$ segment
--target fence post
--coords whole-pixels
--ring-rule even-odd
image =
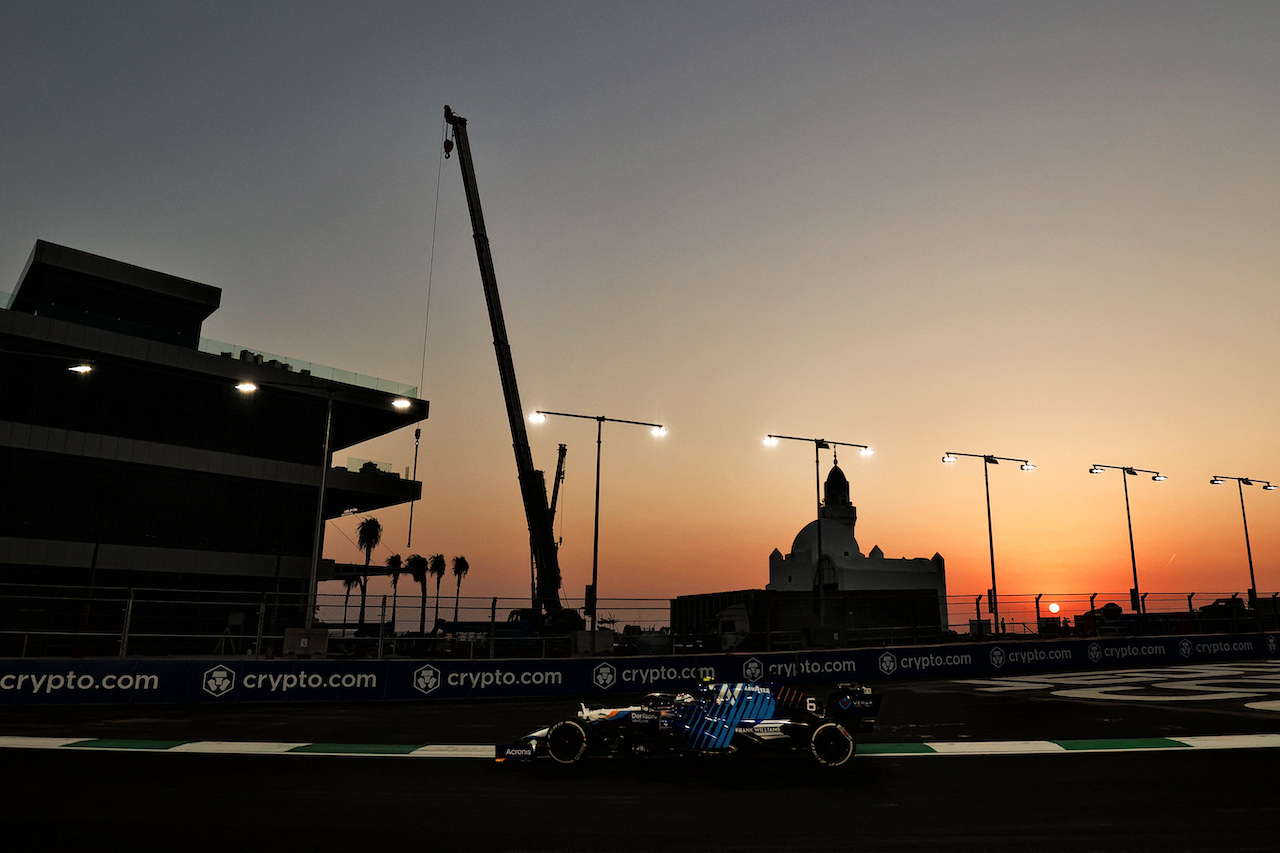
[[[494,659],[496,627],[496,613],[497,597],[493,597],[491,603],[489,649],[489,658]]]
[[[256,657],[260,659],[262,656],[262,647],[264,626],[264,622],[266,611],[266,592],[264,591],[261,595],[259,610],[258,624],[254,649]]]
[[[131,618],[134,600],[134,593],[132,587],[127,590],[127,596],[122,628],[122,632],[120,644],[119,658],[124,659],[127,655]]]
[[[383,660],[383,641],[385,629],[386,615],[386,597],[384,594],[381,599],[381,607],[379,625],[377,660]]]

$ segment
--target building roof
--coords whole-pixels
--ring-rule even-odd
[[[45,316],[140,337],[194,348],[198,344],[203,321],[220,306],[221,289],[38,239],[7,307],[12,311]]]

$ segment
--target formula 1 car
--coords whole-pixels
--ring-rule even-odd
[[[525,761],[546,755],[559,764],[572,765],[591,755],[660,754],[723,755],[751,748],[806,753],[822,767],[844,767],[855,755],[855,734],[872,730],[872,721],[878,712],[882,698],[859,684],[840,684],[831,692],[825,704],[795,689],[770,683],[702,683],[694,693],[651,693],[635,705],[611,708],[582,706],[576,715],[531,733],[515,743],[497,747],[497,760]]]

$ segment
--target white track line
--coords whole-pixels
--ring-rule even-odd
[[[285,753],[298,747],[310,745],[306,742],[282,743],[262,742],[202,741],[178,745],[166,751],[173,752],[239,754],[274,754]]]

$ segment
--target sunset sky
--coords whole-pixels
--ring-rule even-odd
[[[761,443],[770,432],[872,445],[875,455],[839,454],[859,512],[857,541],[890,557],[945,556],[950,593],[976,596],[990,586],[981,461],[940,462],[944,450],[1031,459],[1038,469],[991,468],[991,505],[1001,593],[1122,593],[1132,585],[1120,473],[1089,476],[1091,463],[1160,470],[1170,479],[1129,478],[1140,583],[1151,592],[1243,592],[1250,585],[1237,486],[1210,486],[1212,474],[1280,480],[1277,318],[1280,306],[1280,4],[1256,2],[768,3],[422,2],[418,3],[0,2],[0,291],[12,289],[37,238],[222,287],[222,307],[204,326],[207,337],[420,386],[431,405],[418,466],[424,490],[407,543],[407,507],[381,511],[389,553],[466,554],[472,568],[462,593],[519,597],[529,591],[527,534],[458,163],[440,158],[445,103],[467,119],[524,407],[665,423],[665,439],[636,426],[605,424],[601,494],[601,597],[650,597],[764,586],[770,551],[784,551],[814,512],[813,445]],[[558,442],[570,448],[559,522],[566,595],[577,598],[590,578],[595,424],[552,418],[529,428],[535,463],[551,472]],[[1259,591],[1280,590],[1280,491],[1244,491]],[[412,428],[340,454],[413,466]],[[330,523],[325,556],[357,563],[353,517]]]

